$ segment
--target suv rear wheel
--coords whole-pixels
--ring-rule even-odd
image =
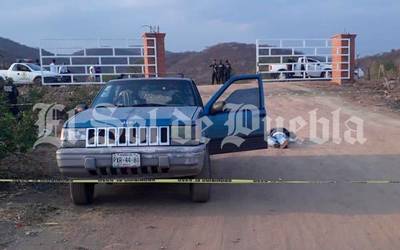
[[[70,183],[70,190],[71,198],[74,204],[79,205],[85,205],[90,204],[93,202],[94,194],[94,184],[90,183]]]
[[[332,78],[332,71],[330,71],[326,70],[321,73],[321,78]]]
[[[35,85],[42,85],[42,78],[40,77],[36,77],[33,82]]]
[[[191,197],[192,201],[197,202],[205,202],[209,201],[211,184],[201,184],[194,183],[190,184],[190,189]],[[210,157],[208,153],[209,152],[207,152],[204,159],[203,167],[201,171],[195,178],[198,179],[209,179],[211,178]]]
[[[282,72],[281,70],[278,76],[278,79],[281,80],[285,80],[289,77],[287,77],[287,73],[284,73],[286,72],[282,70]]]

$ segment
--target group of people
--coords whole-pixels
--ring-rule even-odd
[[[65,63],[64,63],[58,67],[56,64],[56,61],[53,59],[49,66],[50,68],[50,72],[57,74],[67,74],[71,73],[69,69],[68,68]]]
[[[212,84],[221,84],[228,80],[231,76],[232,72],[232,67],[229,61],[227,59],[224,64],[222,60],[220,60],[218,64],[216,59],[214,59],[212,64],[208,67],[212,68]]]
[[[62,65],[58,66],[56,65],[56,61],[53,59],[49,66],[51,72],[55,74],[59,74],[61,75],[66,74],[70,74],[72,73],[69,69],[67,65],[63,61]],[[89,67],[87,73],[90,75],[87,77],[87,81],[90,82],[100,81],[101,68],[97,66],[91,66]],[[63,79],[62,77],[63,82],[70,82],[72,77],[68,76],[63,76]]]

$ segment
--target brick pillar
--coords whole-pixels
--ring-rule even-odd
[[[144,51],[145,77],[154,77],[156,74],[161,77],[166,75],[165,52],[165,33],[151,32],[147,32],[142,35],[144,47]],[[156,55],[156,62],[154,58],[147,56],[152,56]],[[156,66],[151,66],[151,64],[156,64]],[[154,43],[155,40],[155,45]]]
[[[355,42],[356,34],[337,34],[332,37],[332,82],[340,85],[347,82],[354,82],[355,59],[356,61],[355,46]],[[349,72],[340,70],[348,70],[348,65],[348,61],[350,65]],[[348,77],[349,73],[349,79],[342,79]],[[350,46],[350,50],[346,47]],[[342,54],[350,54],[348,56]]]

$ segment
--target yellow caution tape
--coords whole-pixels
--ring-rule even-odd
[[[277,179],[279,180],[259,179],[192,179],[186,178],[178,179],[154,179],[148,178],[126,179],[120,179],[102,178],[100,179],[0,179],[0,183],[15,183],[58,184],[83,183],[104,184],[134,184],[140,183],[144,184],[148,183],[169,184],[188,184],[192,183],[199,184],[400,184],[400,180],[358,180],[348,181],[326,180],[285,180]]]

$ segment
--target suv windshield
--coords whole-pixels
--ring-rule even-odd
[[[41,71],[41,67],[35,64],[28,63],[30,64],[26,64],[34,71]]]
[[[156,80],[131,80],[111,82],[102,89],[94,101],[92,107],[108,106],[130,107],[161,106],[197,106],[195,97],[191,82],[187,80],[165,79],[158,79]]]

